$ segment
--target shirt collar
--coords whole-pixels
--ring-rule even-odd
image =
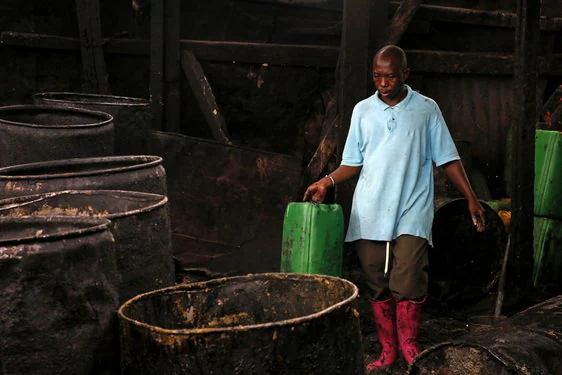
[[[383,101],[382,101],[378,95],[378,89],[373,96],[374,97],[374,101],[377,106],[378,107],[383,110],[386,110],[392,107],[393,108],[401,108],[405,107],[410,100],[412,96],[412,90],[409,86],[405,84],[404,86],[407,90],[407,94],[405,98],[397,104],[393,106],[389,105]]]

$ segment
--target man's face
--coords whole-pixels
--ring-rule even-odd
[[[404,83],[409,74],[409,69],[403,69],[400,63],[395,59],[383,57],[378,57],[375,61],[373,69],[373,81],[376,89],[379,93],[379,96],[384,102],[391,103],[398,99],[404,87]]]

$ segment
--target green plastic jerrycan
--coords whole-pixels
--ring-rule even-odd
[[[328,275],[342,277],[342,272],[344,233],[344,221],[342,207],[337,204],[318,204],[306,202],[294,202],[288,204],[285,213],[283,225],[281,262],[280,272]]]

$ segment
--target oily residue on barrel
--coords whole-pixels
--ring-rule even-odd
[[[24,216],[94,216],[103,217],[110,214],[108,211],[96,211],[93,207],[89,206],[83,207],[52,207],[46,204],[45,206],[29,211],[25,206],[21,206],[16,208],[11,208],[10,216],[15,216],[19,217]]]

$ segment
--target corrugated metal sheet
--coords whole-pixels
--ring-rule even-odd
[[[481,170],[487,178],[489,186],[493,194],[503,194],[503,173],[505,161],[505,146],[507,134],[510,124],[513,105],[513,81],[511,77],[472,76],[456,75],[425,75],[423,80],[424,84],[420,92],[432,98],[439,104],[453,137],[458,140],[471,142],[472,158],[472,166]]]

